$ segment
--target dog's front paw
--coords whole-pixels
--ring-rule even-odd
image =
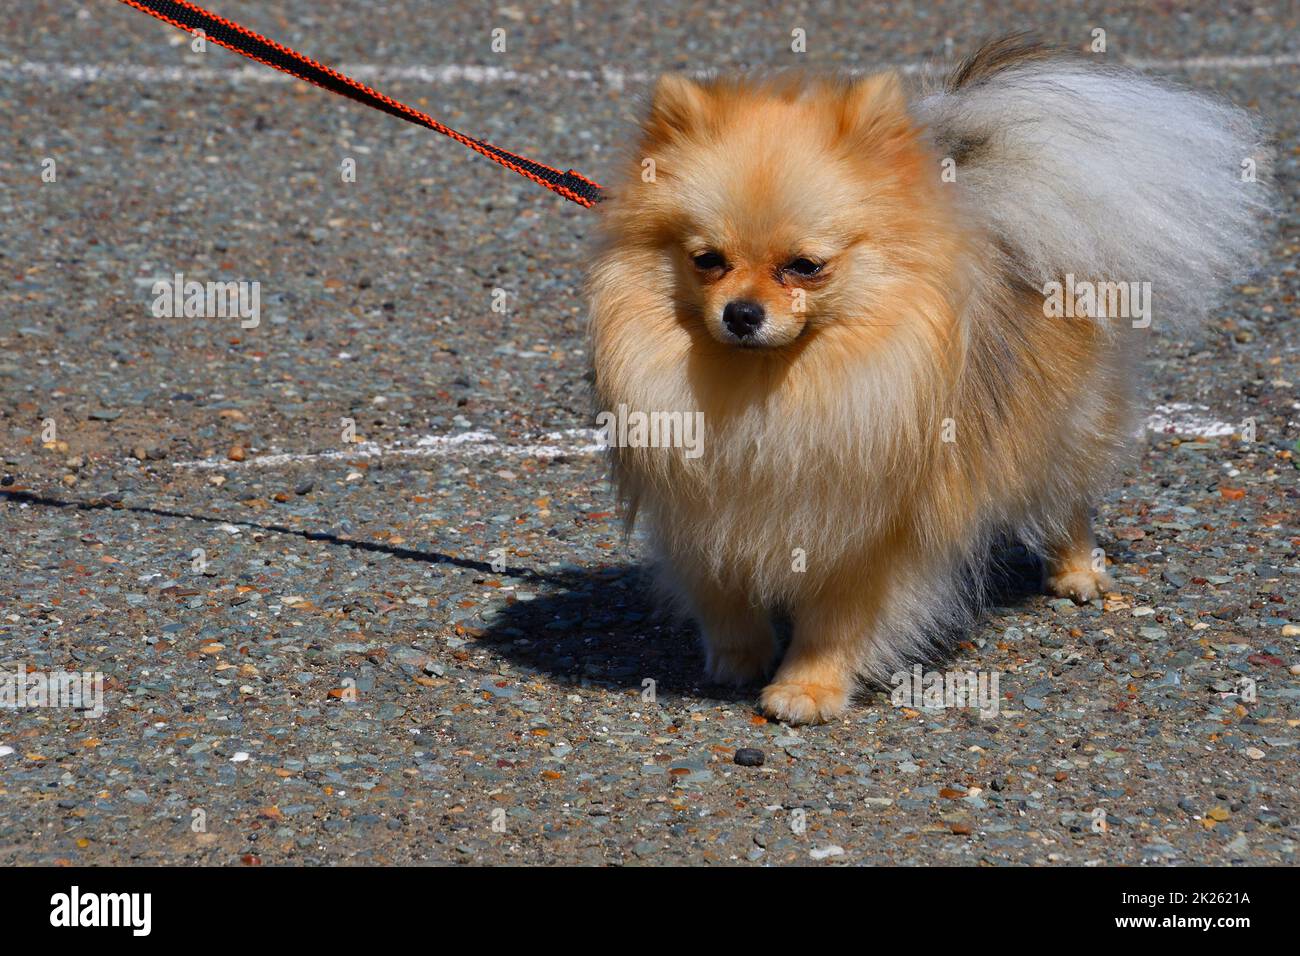
[[[1071,570],[1049,576],[1046,581],[1046,589],[1055,596],[1069,598],[1080,604],[1087,603],[1097,598],[1104,592],[1114,588],[1112,580],[1105,572],[1088,569]]]
[[[761,708],[767,716],[792,724],[820,723],[834,719],[844,711],[850,698],[847,686],[778,681],[765,687],[761,696]]]

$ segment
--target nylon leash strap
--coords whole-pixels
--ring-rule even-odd
[[[425,113],[408,106],[304,55],[185,0],[120,0],[125,4],[194,35],[201,30],[205,39],[275,69],[340,95],[442,134],[497,163],[580,205],[590,208],[602,198],[600,185],[573,170],[562,171],[454,130]]]

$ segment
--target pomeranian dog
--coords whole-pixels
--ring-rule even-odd
[[[588,282],[594,390],[599,410],[702,414],[704,440],[693,456],[665,442],[626,441],[611,449],[613,475],[629,521],[648,521],[664,591],[699,624],[710,678],[737,684],[772,676],[760,697],[764,713],[789,723],[824,721],[843,712],[859,677],[882,677],[971,621],[992,542],[1013,534],[1044,557],[1046,590],[1086,603],[1111,586],[1090,526],[1090,510],[1136,442],[1135,360],[1153,322],[1195,320],[1254,259],[1266,191],[1246,173],[1262,156],[1257,126],[1246,113],[1214,99],[1015,36],[987,44],[957,68],[940,89],[909,94],[893,72],[857,78],[804,75],[696,79],[670,74],[658,81],[637,148],[601,206],[603,241]],[[780,664],[772,614],[789,615],[792,634]]]

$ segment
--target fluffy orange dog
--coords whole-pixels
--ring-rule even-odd
[[[638,149],[602,210],[605,242],[589,282],[595,391],[601,410],[704,413],[702,454],[632,442],[612,450],[614,474],[630,515],[649,521],[666,589],[700,625],[712,678],[743,683],[770,675],[779,652],[769,614],[780,609],[793,618],[793,639],[760,698],[765,713],[788,722],[826,721],[844,710],[858,676],[884,674],[969,617],[982,560],[997,535],[1014,532],[1045,555],[1049,591],[1087,602],[1109,585],[1089,524],[1089,510],[1124,459],[1135,433],[1133,360],[1157,302],[1156,322],[1202,315],[1250,257],[1264,196],[1240,171],[1257,152],[1257,132],[1245,114],[1211,99],[1012,38],[983,47],[934,92],[909,98],[893,73],[854,79],[807,76],[697,80],[668,75],[659,82]]]

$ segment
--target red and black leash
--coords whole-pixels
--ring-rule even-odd
[[[447,136],[499,164],[584,207],[592,207],[602,198],[600,185],[573,170],[564,172],[456,131],[425,113],[405,105],[366,85],[293,50],[184,0],[120,0],[128,5],[189,33],[201,30],[205,39],[254,60],[338,94]]]

